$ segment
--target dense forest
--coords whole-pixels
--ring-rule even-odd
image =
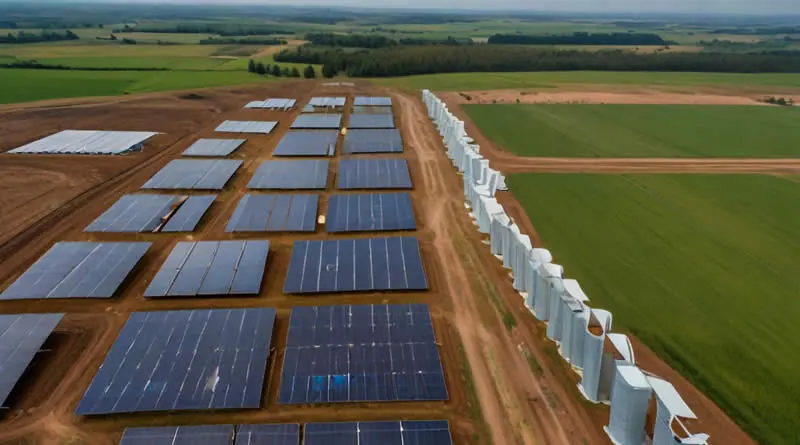
[[[385,48],[402,45],[448,45],[453,46],[467,44],[472,44],[472,39],[458,39],[451,37],[443,39],[409,38],[396,39],[380,35],[370,34],[345,34],[323,33],[307,33],[306,38],[312,45],[319,46],[356,48],[368,48],[372,49]]]
[[[750,28],[746,27],[728,28],[714,30],[710,33],[717,34],[751,35],[772,35],[795,34],[800,34],[800,26],[776,26],[774,27],[764,27]]]
[[[5,36],[0,35],[0,43],[7,44],[19,44],[45,42],[74,40],[78,40],[79,36],[67,29],[64,33],[58,32],[43,31],[40,33],[33,33],[20,31],[15,34],[9,33]]]
[[[675,43],[666,41],[661,36],[651,33],[596,33],[576,32],[570,35],[569,34],[559,35],[532,35],[510,34],[496,34],[489,37],[488,44],[516,44],[539,45],[628,45],[632,46],[641,45],[667,45]]]

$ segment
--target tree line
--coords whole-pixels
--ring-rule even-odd
[[[83,67],[69,66],[58,64],[51,64],[41,63],[35,60],[20,60],[8,63],[0,63],[0,68],[7,69],[7,68],[24,69],[51,70],[62,70],[85,71],[167,71],[168,68],[129,67]]]
[[[488,44],[513,44],[536,45],[624,45],[628,46],[645,45],[664,45],[675,44],[675,42],[665,41],[660,35],[652,33],[598,33],[576,32],[570,35],[569,34],[559,35],[531,35],[509,34],[496,34],[488,38]]]
[[[277,64],[273,65],[267,64],[250,59],[248,66],[248,72],[263,75],[271,75],[277,77],[285,77],[300,78],[301,74],[297,68],[293,67],[290,69],[286,67],[281,67]],[[307,79],[311,79],[316,78],[316,72],[313,66],[309,65],[304,70],[302,76]]]
[[[321,33],[310,33],[306,34],[305,39],[315,46],[359,48],[367,48],[372,49],[414,45],[422,46],[427,45],[443,45],[454,46],[459,45],[472,44],[472,39],[457,39],[453,37],[448,37],[444,39],[406,38],[396,39],[382,35],[370,34],[347,34]]]
[[[215,34],[225,37],[282,34],[292,34],[292,32],[267,25],[241,25],[229,23],[211,23],[203,24],[185,23],[187,24],[163,25],[137,25],[131,26],[127,24],[120,28],[115,28],[112,32],[119,33],[139,32],[156,33],[192,33]]]
[[[287,40],[272,38],[233,38],[229,37],[217,38],[211,37],[209,38],[200,40],[198,43],[202,45],[285,45],[289,42]]]
[[[21,31],[20,31],[15,34],[9,33],[5,36],[0,36],[0,43],[7,44],[19,44],[43,42],[78,40],[81,38],[69,29],[62,33],[42,30],[39,34]]]

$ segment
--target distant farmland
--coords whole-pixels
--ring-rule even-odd
[[[796,231],[800,215],[800,182],[769,176],[743,175],[627,175],[527,174],[510,176],[508,185],[527,211],[545,245],[565,268],[568,277],[576,278],[596,305],[613,311],[615,325],[631,331],[715,401],[761,444],[796,445],[800,390],[795,381],[800,361],[800,326],[796,321],[800,316],[800,273],[800,232]]]

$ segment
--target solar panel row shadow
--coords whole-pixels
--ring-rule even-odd
[[[444,420],[436,420],[434,421],[394,421],[362,422],[310,423],[305,425],[303,445],[327,445],[331,444],[342,445],[453,445],[448,421]]]
[[[261,164],[248,184],[248,188],[253,189],[288,190],[303,189],[326,189],[329,165],[329,160],[297,160],[295,161],[266,161]]]
[[[0,371],[0,407],[6,407],[6,401],[9,395],[35,356],[62,318],[64,314],[26,314],[22,315],[0,315]]]
[[[200,139],[193,144],[183,152],[183,156],[214,157],[224,157],[231,154],[247,141],[244,139]]]
[[[192,232],[215,199],[217,195],[197,196],[190,197],[170,195],[136,194],[138,195],[126,195],[122,197],[83,231],[88,232],[138,233],[145,232]],[[162,226],[164,219],[168,219],[167,223]]]
[[[428,285],[423,268],[417,239],[413,237],[384,237],[349,240],[295,241],[284,286],[284,292],[291,294],[337,292],[403,290],[426,290]]]
[[[318,195],[289,194],[283,195],[265,195],[247,194],[242,198],[234,212],[226,228],[226,232],[312,232],[316,230],[316,225],[318,206]]]
[[[361,96],[357,96],[354,100],[354,105],[359,106],[392,107],[392,102],[390,97],[375,97]]]
[[[379,401],[447,400],[447,393],[440,358],[427,305],[360,305],[356,306],[318,306],[294,308],[291,316],[279,396],[280,404]]]
[[[325,224],[327,232],[383,231],[406,230],[416,230],[415,218],[410,195],[406,193],[386,193],[384,194],[369,194],[333,195],[329,199]]]
[[[0,300],[70,298],[110,298],[150,247],[150,242],[60,242],[55,245],[0,295]]]
[[[216,190],[222,189],[242,164],[242,160],[185,160],[181,159],[171,161],[142,186],[143,189],[193,189]]]
[[[216,195],[198,195],[188,197],[180,206],[176,212],[170,217],[166,224],[161,228],[161,232],[193,232],[202,218],[216,199]]]
[[[290,128],[293,129],[339,129],[341,126],[342,118],[342,114],[301,114],[295,119]]]
[[[412,185],[406,159],[342,159],[339,163],[337,182],[337,189],[411,189]]]
[[[349,120],[348,129],[391,129],[395,128],[394,116],[391,114],[351,114]]]
[[[290,131],[285,134],[274,151],[274,156],[333,156],[335,153],[335,148],[338,136],[338,131],[322,130],[324,131]]]
[[[344,154],[371,153],[399,153],[403,152],[402,138],[398,129],[365,129],[363,130],[349,130],[344,138],[342,149]]]
[[[178,242],[146,290],[144,296],[149,298],[164,297],[223,295],[250,295],[259,294],[269,251],[269,241],[250,240],[240,241]]]
[[[269,308],[251,308],[247,309],[228,309],[138,312],[132,313],[77,407],[76,414],[83,415],[157,411],[256,408],[260,406],[276,310]]]

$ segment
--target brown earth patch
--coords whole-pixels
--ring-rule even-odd
[[[505,104],[659,104],[684,105],[767,105],[757,100],[759,96],[753,97],[702,93],[690,94],[652,90],[638,92],[592,91],[530,91],[508,90],[490,90],[488,91],[472,91],[460,93],[444,93],[442,99],[446,100],[448,104],[488,104],[492,103]]]

